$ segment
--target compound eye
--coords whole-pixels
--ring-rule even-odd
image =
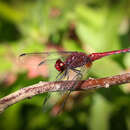
[[[58,71],[63,71],[64,69],[64,63],[60,60],[62,59],[58,59],[56,62],[55,67]]]
[[[55,68],[59,71],[61,71],[61,66],[60,68],[59,64],[55,64]]]
[[[62,63],[60,63],[61,68],[64,64]]]

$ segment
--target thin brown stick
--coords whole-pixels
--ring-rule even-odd
[[[74,85],[75,81],[58,81],[56,82],[40,82],[36,84],[23,88],[11,94],[0,99],[0,112],[2,112],[8,107],[24,99],[29,98],[36,95],[47,92],[55,92],[60,91],[71,90],[73,83]],[[128,83],[130,83],[130,73],[127,73],[123,74],[110,77],[103,78],[97,79],[90,79],[82,81],[76,81],[78,83],[74,89],[72,90],[75,91],[84,91],[90,89],[102,88],[106,88],[110,87],[114,85],[118,85]]]

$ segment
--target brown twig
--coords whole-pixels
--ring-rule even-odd
[[[40,82],[36,84],[23,88],[11,94],[0,99],[0,112],[2,112],[8,107],[24,99],[29,98],[38,94],[44,93],[47,92],[54,92],[67,90],[71,90],[71,88],[75,82],[77,82],[77,84],[73,91],[84,91],[90,89],[102,88],[106,88],[110,87],[114,85],[124,84],[126,83],[130,83],[130,73],[127,73],[123,74],[110,77],[103,78],[97,79],[91,79],[91,78],[87,80],[82,81],[66,81],[48,82]]]

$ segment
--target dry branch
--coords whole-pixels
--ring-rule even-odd
[[[47,92],[54,92],[67,90],[71,90],[71,88],[75,82],[77,82],[77,84],[73,91],[84,91],[90,89],[102,88],[106,88],[110,87],[114,85],[124,84],[126,83],[130,83],[130,73],[127,73],[123,74],[110,77],[103,78],[97,79],[90,79],[82,81],[65,81],[49,82],[40,82],[36,84],[23,88],[11,94],[0,99],[0,112],[2,112],[8,107],[24,99],[29,98],[38,94],[44,93]]]

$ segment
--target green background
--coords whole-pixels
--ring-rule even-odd
[[[26,52],[34,52],[55,51],[63,50],[70,51],[82,51],[87,53],[108,51],[121,49],[130,47],[130,0],[55,0],[0,0],[0,97],[4,96],[26,86],[38,83],[40,81],[49,81],[57,76],[52,72],[49,77],[47,72],[44,77],[38,75],[32,74],[32,68],[28,68],[25,72],[20,68],[17,62],[17,59],[20,54]],[[101,130],[130,130],[130,84],[126,84],[121,86],[116,86],[106,89],[100,89],[92,92],[76,93],[76,99],[72,96],[67,102],[64,110],[59,116],[54,116],[52,110],[45,112],[42,109],[43,99],[45,98],[45,94],[37,95],[30,99],[26,99],[6,109],[0,116],[0,130],[38,130],[49,129],[47,130],[76,129]],[[127,53],[114,56],[107,57],[95,62],[88,74],[89,77],[102,78],[100,77],[110,76],[127,72],[130,72],[130,54]],[[50,69],[55,70],[51,66]]]

